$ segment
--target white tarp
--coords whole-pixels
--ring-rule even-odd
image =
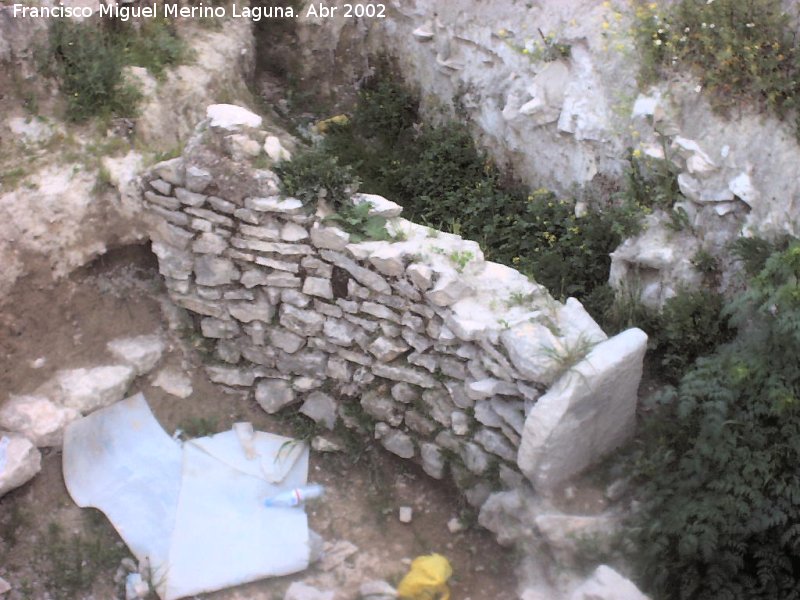
[[[253,430],[248,424],[237,424],[233,430],[179,444],[160,427],[141,393],[70,424],[64,433],[63,470],[67,489],[79,507],[93,506],[104,512],[138,559],[150,561],[155,588],[162,600],[172,600],[265,578],[298,572],[308,566],[310,553],[307,517],[303,508],[265,508],[263,500],[277,493],[304,485],[307,479],[309,448],[288,438]]]

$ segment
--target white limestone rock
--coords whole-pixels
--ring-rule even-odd
[[[308,239],[309,238],[309,234],[305,227],[293,222],[286,222],[281,229],[280,234],[281,239],[288,242],[296,242]]]
[[[262,123],[262,118],[254,113],[242,107],[229,104],[216,104],[210,105],[206,108],[206,115],[210,120],[210,127],[232,132],[239,131],[245,128],[259,128]]]
[[[203,286],[215,286],[228,284],[238,279],[239,275],[239,271],[230,259],[209,255],[200,255],[194,259],[194,268],[196,283]]]
[[[624,577],[607,565],[600,565],[588,579],[570,594],[569,600],[650,600],[630,580]]]
[[[35,476],[41,470],[41,454],[34,444],[21,434],[0,431],[0,497],[12,490],[24,484]]]
[[[0,428],[22,434],[38,447],[61,446],[64,428],[71,422],[82,416],[76,409],[59,406],[44,396],[12,395],[8,401],[0,407]]]
[[[400,430],[394,429],[383,423],[377,423],[375,427],[375,438],[379,440],[382,446],[387,450],[403,458],[408,459],[413,458],[415,451],[414,443],[410,436]]]
[[[258,383],[255,393],[255,397],[256,401],[262,409],[269,414],[273,414],[279,411],[286,406],[290,405],[296,400],[294,391],[291,385],[288,381],[281,379],[264,379]]]
[[[339,251],[345,250],[350,241],[350,236],[347,232],[335,227],[325,227],[315,223],[310,232],[311,244],[318,248]]]
[[[71,408],[85,414],[114,403],[122,399],[136,375],[135,369],[126,365],[114,365],[58,371],[54,377],[37,390],[36,395],[42,395],[48,397],[55,403],[67,408]]]
[[[132,367],[136,370],[137,375],[142,375],[152,370],[161,358],[166,346],[162,336],[154,334],[123,338],[117,338],[107,343],[107,348],[115,358]]]
[[[252,369],[247,369],[234,367],[206,365],[205,370],[210,380],[213,382],[229,386],[240,386],[249,387],[254,383],[256,374]]]
[[[188,191],[197,194],[202,193],[212,181],[213,177],[209,171],[193,165],[185,167],[185,186]]]
[[[333,299],[332,285],[329,279],[309,276],[305,278],[302,289],[303,293],[329,300]]]
[[[180,398],[187,398],[192,394],[193,390],[191,379],[185,372],[177,368],[169,366],[162,369],[158,372],[152,383],[153,386],[160,388],[170,395]]]
[[[337,402],[330,396],[322,392],[312,392],[301,406],[300,411],[317,423],[323,425],[329,430],[333,430],[337,420]]]
[[[429,266],[419,263],[412,263],[407,267],[406,272],[407,275],[412,282],[420,291],[424,292],[431,288],[433,278],[433,272]]]
[[[384,243],[372,252],[369,258],[369,262],[382,274],[392,277],[401,277],[405,269],[404,259],[405,252],[400,245],[383,242]]]
[[[409,346],[401,339],[391,338],[381,336],[371,343],[367,349],[372,354],[381,362],[390,362],[404,353],[409,350]]]
[[[442,479],[444,475],[445,461],[441,449],[435,443],[425,442],[420,445],[420,454],[422,462],[422,467],[426,474],[435,479]]]
[[[335,596],[335,591],[324,591],[300,581],[295,581],[289,586],[282,600],[334,600]]]
[[[357,206],[366,202],[372,206],[368,213],[369,216],[379,216],[387,218],[399,217],[402,212],[403,207],[381,196],[376,194],[357,193],[352,195],[351,199],[353,204]]]
[[[360,400],[361,406],[366,413],[377,420],[385,422],[394,427],[399,426],[403,420],[403,411],[393,399],[377,390],[368,390],[362,396]]]
[[[611,553],[611,544],[612,538],[618,530],[620,521],[618,517],[604,514],[598,515],[569,515],[561,513],[546,513],[538,515],[535,520],[535,524],[539,532],[545,539],[551,551],[560,564],[567,564],[576,565],[581,558],[581,552],[587,542],[591,542],[594,551]]]
[[[290,152],[283,147],[279,138],[273,135],[268,135],[265,140],[264,145],[264,150],[269,157],[271,159],[276,162],[286,161],[290,161],[292,157]]]
[[[630,329],[594,347],[586,357],[556,381],[547,393],[540,398],[528,414],[516,463],[538,491],[545,492],[577,474],[621,445],[634,433],[638,386],[642,372],[642,362],[647,342],[647,335],[639,329]],[[576,444],[575,439],[582,439],[582,444]]]
[[[426,298],[432,303],[437,306],[444,307],[449,306],[474,293],[474,289],[459,276],[443,275],[438,280],[433,288],[426,293]]]

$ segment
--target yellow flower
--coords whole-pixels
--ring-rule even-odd
[[[610,26],[609,22],[605,21],[602,23],[602,27],[604,30],[608,30],[610,27]]]
[[[638,149],[633,150],[632,155],[633,157],[638,159],[639,158],[643,155],[642,154],[641,150],[637,148]]]

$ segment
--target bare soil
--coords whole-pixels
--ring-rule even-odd
[[[146,245],[113,250],[65,280],[53,284],[42,278],[21,280],[0,311],[0,403],[12,394],[32,392],[58,369],[94,366],[111,362],[104,345],[115,337],[162,332],[168,341],[168,351],[153,372],[136,380],[130,393],[142,391],[164,429],[170,433],[179,428],[199,436],[224,430],[239,421],[251,421],[256,429],[294,436],[308,430],[308,422],[299,415],[269,416],[258,407],[249,391],[228,390],[209,381],[203,369],[202,343],[190,330],[169,329],[166,295],[156,270],[155,260]],[[309,524],[329,546],[349,541],[357,550],[337,561],[319,562],[304,572],[198,596],[210,600],[281,600],[291,581],[301,580],[324,589],[337,589],[337,600],[356,598],[359,584],[370,579],[385,579],[396,585],[413,557],[437,551],[451,560],[454,573],[451,583],[453,600],[490,600],[516,597],[515,555],[496,544],[491,534],[476,527],[457,490],[447,483],[430,479],[414,465],[386,453],[366,440],[351,440],[345,453],[311,453],[310,479],[328,487],[324,499],[308,507]],[[13,585],[8,600],[110,599],[120,597],[120,560],[130,554],[102,514],[90,509],[79,509],[70,499],[62,480],[60,450],[44,450],[41,473],[28,484],[0,498],[0,575]],[[182,400],[151,384],[159,369],[175,367],[190,376],[194,393]],[[398,508],[411,505],[414,517],[410,525],[398,522]],[[460,533],[449,533],[447,521],[460,516],[468,527]]]

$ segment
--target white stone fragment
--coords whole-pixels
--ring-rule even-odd
[[[295,401],[295,394],[289,382],[281,379],[267,379],[259,382],[256,388],[255,394],[255,398],[258,404],[269,414],[274,414],[284,407]]]
[[[302,289],[303,293],[309,295],[331,300],[333,299],[333,293],[330,280],[316,277],[306,277]]]
[[[134,368],[139,376],[153,369],[160,359],[165,349],[165,343],[161,336],[153,334],[133,337],[114,339],[107,343],[107,348],[115,358]]]
[[[283,600],[334,600],[335,596],[335,591],[324,591],[302,582],[296,581],[290,585],[285,594]]]
[[[350,240],[350,235],[339,228],[333,227],[322,227],[315,223],[310,231],[311,243],[318,248],[328,249],[338,251],[344,250]]]
[[[242,107],[229,104],[216,104],[207,106],[206,115],[210,120],[211,127],[222,129],[228,131],[238,131],[244,127],[257,128],[261,126],[262,122],[262,118],[254,113]]]
[[[589,578],[570,595],[570,600],[649,600],[630,580],[624,577],[607,565],[600,565]]]
[[[290,222],[286,222],[281,229],[280,236],[282,240],[289,242],[296,242],[308,239],[309,235],[307,230],[302,226],[296,223]]]
[[[12,395],[8,401],[0,407],[0,428],[20,433],[34,443],[38,447],[61,446],[63,437],[63,429],[71,422],[82,416],[76,409],[59,406],[44,396]]]
[[[125,365],[115,365],[90,368],[81,368],[56,372],[54,378],[44,384],[36,393],[46,396],[55,402],[65,407],[73,408],[84,414],[105,406],[112,404],[122,399],[136,375],[136,371],[132,367]]]
[[[400,506],[398,512],[398,518],[401,523],[406,523],[406,524],[411,522],[413,517],[413,508],[409,506]]]
[[[334,429],[337,419],[337,402],[330,396],[322,392],[312,392],[308,397],[300,408],[300,412],[330,430]]]
[[[264,145],[264,150],[266,153],[273,161],[278,162],[286,160],[291,160],[291,153],[283,147],[278,137],[273,135],[268,135],[265,140]]]
[[[738,198],[752,208],[757,204],[760,199],[760,193],[754,186],[750,177],[746,172],[742,172],[730,181],[728,185],[730,191]]]
[[[352,203],[357,206],[366,202],[372,206],[368,213],[369,216],[380,216],[386,218],[398,217],[402,213],[403,207],[379,195],[375,194],[358,193],[352,195]]]
[[[0,498],[11,490],[22,485],[34,477],[41,470],[41,454],[34,444],[21,434],[0,431]]]
[[[191,379],[185,372],[174,367],[165,367],[158,372],[152,383],[153,386],[160,388],[170,395],[180,398],[187,398],[192,394],[193,390]]]
[[[460,277],[445,275],[440,277],[433,289],[426,293],[427,299],[436,306],[449,306],[464,298],[473,294],[475,290]]]
[[[630,329],[595,346],[589,354],[562,377],[534,405],[527,417],[517,460],[520,469],[540,492],[551,490],[560,483],[577,474],[621,445],[634,433],[637,391],[642,372],[642,362],[647,343],[647,335],[639,329]],[[575,444],[576,435],[580,435],[582,443]]]

